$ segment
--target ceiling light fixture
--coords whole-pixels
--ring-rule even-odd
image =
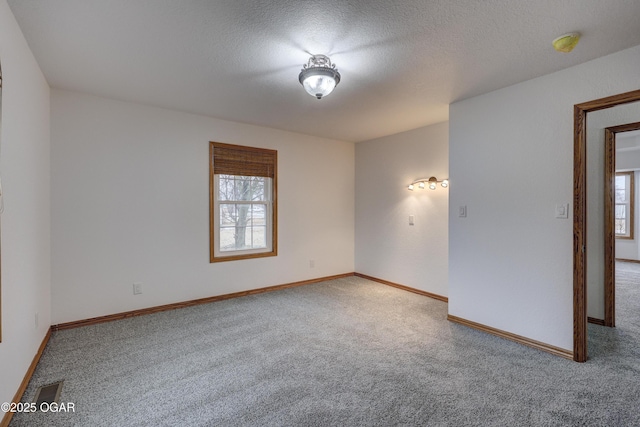
[[[335,64],[332,64],[330,58],[324,55],[312,55],[306,64],[304,64],[299,76],[299,81],[310,95],[314,96],[319,99],[330,94],[340,81],[341,76],[337,69]]]
[[[428,178],[418,179],[413,182],[408,186],[408,190],[413,191],[415,184],[418,184],[419,189],[424,189],[427,185],[429,189],[434,190],[437,188],[437,184],[440,183],[443,188],[447,188],[449,184],[448,179],[439,180],[435,177],[431,176],[433,177]]]
[[[572,51],[574,47],[578,44],[579,41],[582,34],[575,32],[572,33],[568,33],[561,36],[553,40],[552,44],[556,51],[561,52],[568,53]]]

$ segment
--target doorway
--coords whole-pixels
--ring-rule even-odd
[[[640,101],[640,89],[622,94],[608,97],[580,104],[574,105],[574,222],[573,226],[574,244],[574,281],[573,303],[574,309],[574,361],[585,362],[588,356],[587,349],[587,291],[586,274],[587,264],[586,260],[587,214],[587,189],[586,185],[587,169],[586,159],[587,137],[587,117],[588,113],[634,102]]]
[[[616,248],[616,237],[628,235],[632,240],[634,236],[634,207],[635,201],[634,194],[634,171],[619,173],[619,168],[616,163],[617,135],[640,130],[640,122],[626,124],[612,127],[605,128],[605,184],[604,205],[605,221],[604,225],[605,235],[604,260],[605,271],[604,290],[604,326],[615,327],[615,276]],[[621,191],[616,184],[616,180],[625,181],[621,193],[630,193],[626,195],[615,194]],[[627,204],[629,208],[625,209]]]

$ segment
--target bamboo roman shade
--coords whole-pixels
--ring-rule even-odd
[[[274,178],[276,173],[277,157],[277,150],[262,149],[226,144],[212,142],[212,155],[213,173],[218,174],[248,176],[256,176]]]

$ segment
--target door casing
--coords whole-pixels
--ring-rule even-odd
[[[586,208],[586,180],[587,168],[586,163],[587,113],[605,109],[629,103],[640,101],[640,89],[620,94],[574,105],[574,196],[573,219],[573,249],[574,253],[573,278],[573,320],[574,326],[573,347],[573,360],[577,362],[585,362],[588,356],[587,349],[587,325],[586,256],[587,213]]]

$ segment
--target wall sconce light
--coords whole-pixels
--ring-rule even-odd
[[[416,184],[418,185],[418,188],[423,189],[427,187],[432,190],[436,190],[438,182],[444,189],[448,187],[449,183],[448,179],[439,180],[435,177],[431,176],[433,177],[420,179],[414,181],[408,186],[408,190],[413,191]]]
[[[299,81],[310,95],[314,96],[319,99],[330,94],[340,81],[341,76],[336,67],[326,55],[312,55],[306,64],[304,64],[303,68],[299,75]]]

